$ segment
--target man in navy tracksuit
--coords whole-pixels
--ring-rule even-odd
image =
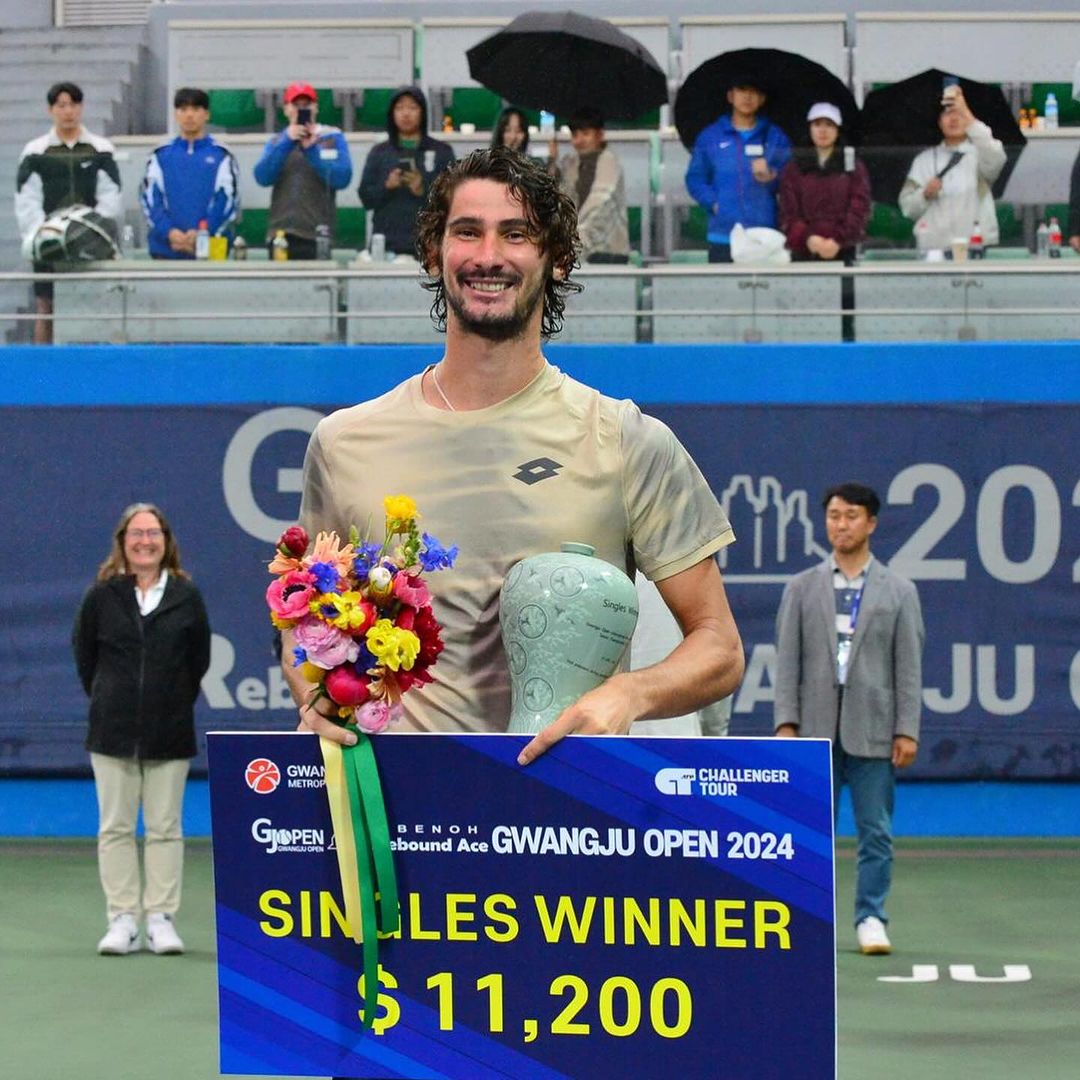
[[[210,236],[225,236],[231,241],[239,209],[238,168],[232,153],[205,132],[209,116],[209,96],[200,89],[182,88],[175,93],[174,106],[179,135],[173,140],[155,149],[149,158],[140,194],[140,201],[148,223],[148,248],[153,258],[193,259],[199,222],[205,219]]]
[[[743,84],[730,88],[726,98],[732,110],[701,131],[696,140],[685,180],[687,190],[709,215],[707,236],[710,262],[730,262],[730,234],[734,225],[776,227],[777,219],[776,197],[779,173],[790,157],[790,142],[784,132],[758,113],[766,101],[765,93],[753,85]]]

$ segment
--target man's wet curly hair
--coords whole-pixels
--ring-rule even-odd
[[[422,286],[434,294],[430,315],[441,332],[446,328],[447,306],[440,262],[443,239],[453,198],[459,185],[473,179],[492,180],[506,185],[512,195],[520,200],[540,251],[549,257],[549,274],[545,284],[541,333],[546,339],[561,331],[566,295],[582,290],[581,284],[569,280],[570,273],[577,266],[580,243],[577,232],[577,215],[572,200],[561,192],[558,182],[540,163],[500,146],[474,151],[438,176],[419,215],[416,248],[418,258],[429,276]],[[561,270],[561,280],[554,276],[555,270]]]

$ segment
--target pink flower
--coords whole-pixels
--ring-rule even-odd
[[[369,681],[368,677],[359,673],[352,665],[342,665],[329,672],[325,680],[325,688],[330,697],[339,705],[348,707],[364,705],[370,699]]]
[[[336,628],[312,617],[308,617],[297,625],[295,631],[295,643],[306,651],[308,662],[326,670],[331,670],[345,663],[355,661],[359,655],[359,646],[355,640]]]
[[[380,700],[372,700],[358,707],[354,713],[357,725],[366,734],[373,735],[381,733],[389,724],[398,720],[400,716],[400,709]]]
[[[418,609],[431,604],[431,595],[425,582],[418,576],[412,576],[403,572],[396,575],[393,582],[393,594],[404,603]]]
[[[313,587],[315,579],[313,575],[305,571],[291,570],[270,584],[266,593],[266,599],[271,611],[281,619],[288,620],[300,619],[308,613],[309,603],[317,593]]]

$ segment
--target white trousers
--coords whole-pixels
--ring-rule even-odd
[[[141,911],[175,915],[180,905],[183,864],[182,809],[184,790],[189,769],[189,760],[142,761],[91,753],[99,809],[98,866],[109,918],[121,913],[140,914],[139,863],[135,836],[140,803],[143,815],[145,885],[142,892]]]

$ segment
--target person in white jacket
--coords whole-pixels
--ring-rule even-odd
[[[915,234],[918,250],[948,249],[954,239],[970,237],[977,222],[986,246],[998,243],[999,230],[991,186],[1005,165],[1006,155],[1002,142],[994,137],[989,127],[973,115],[958,85],[946,89],[939,124],[943,137],[942,143],[921,152],[914,160],[899,196],[900,209],[906,217],[915,221]]]

